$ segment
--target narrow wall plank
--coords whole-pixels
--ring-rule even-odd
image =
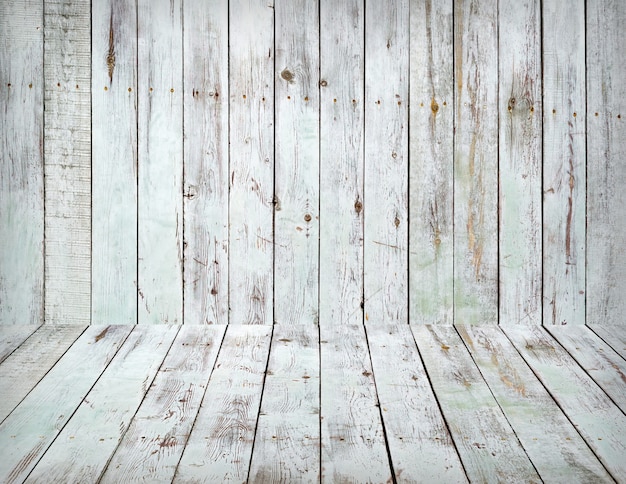
[[[626,164],[622,162],[626,157],[626,70],[622,46],[623,35],[626,30],[626,2],[590,0],[586,3],[587,75],[587,231],[587,323],[600,325],[625,324],[623,315],[626,311],[626,259],[623,248],[626,244],[626,225],[623,220],[626,209],[626,192],[623,188],[623,183],[626,178]]]
[[[229,5],[229,51],[230,141],[229,284],[230,324],[273,324],[273,273],[274,149],[274,12],[273,3],[262,0],[232,0]]]
[[[187,0],[183,2],[184,36],[184,250],[184,318],[186,323],[197,324],[226,324],[228,320],[228,147],[228,0],[209,2],[199,0]]]
[[[585,2],[581,0],[569,2],[566,9],[558,0],[544,0],[542,4],[542,22],[544,26],[542,39],[543,71],[543,201],[543,325],[585,324],[585,276],[586,193],[585,88]]]
[[[48,0],[44,2],[45,38],[44,46],[45,104],[44,130],[45,138],[45,318],[46,322],[65,324],[73,323],[88,324],[91,319],[91,7],[91,1]]]
[[[516,326],[504,326],[502,329],[543,384],[614,479],[618,480],[626,474],[626,463],[623,458],[626,451],[626,443],[623,438],[626,433],[626,417],[570,355],[542,328],[533,326],[524,327]]]
[[[276,132],[275,155],[275,194],[276,198],[275,229],[274,292],[279,296],[274,298],[274,320],[279,324],[316,324],[318,320],[319,226],[319,158],[319,6],[317,1],[297,0],[275,0],[274,5],[276,19],[275,32],[276,57],[275,78],[275,120]]]
[[[361,323],[363,319],[363,148],[364,103],[352,103],[352,99],[364,99],[364,3],[359,0],[347,0],[340,2],[329,0],[320,0],[320,70],[320,232],[319,307],[321,324],[350,324]]]
[[[321,432],[322,445],[321,466],[321,482],[390,482],[392,474],[385,445],[385,439],[365,332],[363,325],[333,324],[320,324]]]
[[[409,136],[410,147],[409,180],[409,315],[411,324],[453,323],[453,312],[453,124],[454,120],[453,103],[454,89],[453,66],[454,57],[453,44],[453,1],[411,0],[410,5],[410,129]]]
[[[373,370],[395,476],[397,482],[467,482],[464,470],[447,428],[423,365],[412,334],[408,325],[399,323],[387,324],[379,324],[371,320],[367,326],[367,335]]]
[[[365,130],[364,149],[365,157],[364,180],[364,299],[365,320],[368,316],[376,320],[408,322],[407,300],[408,288],[408,151],[409,12],[408,0],[402,0],[388,4],[381,2],[365,2],[365,99],[352,99],[355,104],[365,102]]]
[[[182,9],[180,0],[138,1],[138,142],[138,218],[139,222],[138,247],[138,323],[166,323],[179,324],[183,322],[182,254],[183,232],[182,193],[183,157],[182,28]]]
[[[247,479],[270,344],[272,331],[272,327],[268,325],[259,326],[229,325],[227,330],[199,412],[175,475],[174,482],[243,482]]]
[[[35,332],[40,326],[32,325],[2,325],[0,328],[0,364],[17,348]]]
[[[66,325],[62,326],[50,325],[43,325],[0,365],[0,393],[3,397],[0,401],[0,421],[4,420],[19,403],[38,383],[44,376],[59,360],[85,329],[85,325]]]
[[[610,482],[611,478],[580,435],[524,361],[515,348],[498,327],[493,325],[469,325],[456,327],[480,372],[490,388],[538,473],[544,482]]]
[[[498,301],[498,234],[497,191],[493,188],[498,186],[497,159],[498,133],[497,4],[496,0],[488,0],[478,3],[468,0],[455,3],[454,13],[455,113],[454,163],[454,310],[456,323],[497,323]]]
[[[428,326],[422,325],[412,325],[412,329],[432,385],[470,482],[541,482],[533,466],[477,368],[454,327],[439,325]]]
[[[132,0],[112,1],[112,0],[92,2],[92,250],[92,324],[117,324],[137,322],[137,75],[137,23],[136,2]]]
[[[0,481],[5,482],[22,482],[30,472],[49,446],[57,436],[116,353],[132,329],[131,327],[118,325],[109,327],[91,325],[61,359],[0,426],[0,443],[3,453],[0,463]]]
[[[541,65],[541,15],[540,0],[501,0],[498,4],[498,54],[499,129],[499,292],[500,324],[541,324],[542,318],[541,289],[542,281],[542,235],[541,231],[542,209],[541,178],[542,174],[541,137],[542,132]]]
[[[2,245],[0,252],[0,324],[38,324],[44,321],[44,199],[43,140],[43,2],[33,0],[8,0],[0,2],[0,98],[0,157],[0,230]]]
[[[292,326],[283,324],[275,326],[272,338],[272,342],[252,456],[249,477],[250,482],[258,483],[291,482],[320,482],[320,398],[319,333],[316,325],[306,325]]]
[[[83,400],[80,405],[30,474],[26,482],[97,482],[115,449],[126,431],[129,424],[152,382],[156,373],[179,330],[178,326],[161,325],[157,328],[139,326],[130,335],[109,366]]]
[[[618,353],[626,360],[626,326],[618,325],[612,325],[606,326],[593,324],[588,326],[589,327]]]
[[[171,348],[122,440],[116,450],[99,482],[143,482],[148,475],[152,482],[171,482],[196,416],[225,331],[226,326],[215,326],[183,325],[180,330]]]

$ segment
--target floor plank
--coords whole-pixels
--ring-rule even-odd
[[[320,482],[320,446],[319,337],[317,325],[276,325],[274,331],[265,384],[251,462],[250,481],[256,483],[291,482]]]
[[[38,329],[41,325],[0,325],[0,364],[17,348]]]
[[[321,408],[322,456],[321,482],[333,483],[384,482],[393,479],[385,446],[385,438],[378,403],[365,332],[362,325],[345,325],[320,325]]]
[[[434,395],[411,332],[407,324],[390,324],[382,325],[374,323],[367,324],[367,334],[373,370],[395,476],[398,482],[467,482],[463,468]]]
[[[470,482],[542,482],[540,479],[488,387],[455,329],[450,326],[421,326],[413,325],[412,329],[426,368]]]
[[[144,482],[147,475],[154,482],[171,482],[196,417],[227,326],[201,326],[183,325],[129,428],[112,458],[100,481],[116,483]]]
[[[63,355],[67,350],[85,330],[86,325],[71,325],[63,326],[43,325],[15,351],[3,361],[0,367],[0,414],[0,422],[5,419],[15,407],[32,389]]]
[[[604,468],[543,386],[537,379],[517,351],[497,325],[467,326],[457,326],[457,330],[471,354],[474,361],[481,373],[542,479],[546,482],[608,482],[612,479]]]
[[[114,326],[107,327],[97,326],[90,326],[66,353],[0,426],[0,447],[2,454],[0,461],[0,482],[21,482],[28,474],[79,406],[94,383],[98,379],[130,332],[132,327]]]
[[[217,361],[206,390],[204,399],[174,478],[174,482],[243,482],[247,479],[251,454],[272,333],[272,326],[262,325],[248,325],[236,326],[230,325],[227,329]]]
[[[503,330],[569,419],[576,427],[587,443],[614,478],[620,482],[626,475],[626,442],[623,437],[626,433],[626,417],[583,369],[576,362],[544,329],[537,327],[524,327],[505,326]]]
[[[162,325],[152,328],[146,326],[136,326],[109,366],[83,400],[81,404],[29,476],[26,482],[96,482],[127,429],[179,329],[177,326]]]
[[[604,340],[608,344],[621,356],[626,359],[626,325],[611,325],[604,326],[596,324],[587,326]]]

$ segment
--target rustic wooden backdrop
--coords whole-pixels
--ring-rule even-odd
[[[626,2],[611,0],[3,0],[0,4],[0,323],[138,323],[337,324],[370,321],[393,323],[623,324],[626,311],[626,125],[626,74],[623,37],[626,30]]]

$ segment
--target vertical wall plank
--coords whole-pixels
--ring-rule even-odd
[[[318,323],[319,221],[319,13],[318,2],[314,0],[276,0],[275,5],[276,24],[275,113],[276,138],[275,149],[275,192],[276,198],[275,225],[275,285],[274,320],[280,324]]]
[[[541,192],[542,172],[541,74],[541,12],[539,0],[500,0],[498,5],[499,47],[499,111],[500,115],[499,144],[499,288],[500,324],[541,324],[542,318],[541,304],[542,264],[542,196]]]
[[[232,0],[229,7],[230,63],[229,79],[230,89],[230,196],[229,280],[230,322],[236,324],[273,324],[273,288],[274,128],[273,123],[274,97],[274,17],[273,2],[264,0]]]
[[[365,78],[365,154],[364,225],[364,293],[365,319],[370,317],[390,322],[408,322],[407,300],[408,288],[408,132],[409,7],[407,0],[387,4],[383,2],[366,2]],[[352,101],[356,104],[364,101],[356,98]]]
[[[496,323],[498,308],[498,266],[497,163],[498,129],[497,0],[486,0],[479,3],[468,0],[455,2],[454,17],[455,39],[455,104],[454,189],[454,300],[455,322],[463,324],[486,323]]]
[[[228,320],[228,117],[228,0],[208,2],[200,0],[185,0],[183,4],[184,12],[184,186],[184,317],[187,324],[226,324]]]
[[[626,178],[626,68],[624,63],[623,38],[626,27],[626,3],[617,0],[611,1],[588,0],[586,5],[587,21],[587,117],[588,121],[587,138],[587,224],[587,323],[600,325],[625,324],[623,315],[626,310],[626,258],[624,254],[626,243],[626,225],[623,220],[626,209],[626,192],[623,185]]]
[[[45,155],[45,321],[52,323],[89,323],[91,318],[91,1],[47,0],[44,2],[45,28],[44,58],[45,94],[44,141]]]
[[[364,99],[364,3],[360,0],[349,0],[338,2],[331,0],[320,0],[320,62],[321,68],[320,91],[320,264],[319,275],[320,321],[329,324],[361,323],[363,319],[363,149],[364,106],[362,102],[353,104],[352,99]]]
[[[543,37],[543,156],[543,321],[544,325],[585,324],[585,247],[586,221],[585,64],[585,9],[583,0],[569,2],[566,9],[558,0],[543,0],[542,9]]]
[[[92,254],[92,324],[135,323],[137,318],[137,88],[137,59],[136,4],[134,0],[108,0],[92,2]]]
[[[41,1],[25,0],[4,0],[0,4],[0,146],[0,324],[37,324],[44,321],[44,257],[43,252],[44,232],[43,149],[43,5]]]
[[[453,2],[449,0],[412,0],[410,4],[410,124],[409,141],[410,145],[409,226],[409,314],[411,323],[422,324],[452,323],[453,319],[453,126],[454,119],[453,102]]]
[[[139,0],[138,5],[138,162],[138,186],[139,250],[138,275],[139,280],[138,323],[182,323],[182,253],[183,231],[182,194],[183,155],[182,104],[182,12],[180,0]]]

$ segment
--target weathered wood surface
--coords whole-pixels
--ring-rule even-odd
[[[611,478],[602,465],[544,387],[536,378],[515,348],[500,329],[493,325],[467,325],[456,328],[478,368],[540,476],[544,482],[610,482]]]
[[[592,324],[587,326],[604,340],[610,346],[626,360],[626,325],[611,325],[605,326]]]
[[[366,326],[368,343],[379,402],[394,473],[397,482],[467,482],[465,472],[453,443],[417,349],[414,338],[408,325],[399,323],[380,324],[376,321],[371,321]]]
[[[533,326],[524,329],[506,325],[503,330],[538,378],[550,393],[568,419],[576,426],[577,430],[616,481],[621,481],[626,474],[626,462],[623,458],[626,452],[626,416],[576,362],[544,329]]]
[[[498,4],[498,75],[499,149],[498,170],[499,196],[498,213],[499,217],[498,232],[499,250],[498,255],[499,311],[498,315],[500,324],[541,324],[542,318],[542,241],[541,222],[542,218],[541,167],[542,120],[540,115],[542,111],[541,56],[541,0],[500,0]]]
[[[354,324],[363,322],[363,247],[364,103],[352,103],[352,99],[364,99],[364,3],[359,0],[347,0],[340,2],[332,0],[320,0],[320,214],[319,319],[321,324]]]
[[[319,133],[320,108],[319,83],[319,6],[317,0],[275,0],[275,103],[275,192],[274,232],[275,236],[274,257],[274,293],[282,297],[274,298],[274,319],[277,324],[314,324],[318,322],[319,226],[319,188],[320,184]]]
[[[44,45],[45,107],[44,120],[45,200],[45,321],[58,324],[88,324],[91,320],[91,7],[91,1],[45,0],[44,5],[45,39]]]
[[[488,387],[454,327],[439,325],[413,325],[411,328],[414,334],[432,385],[470,482],[541,482],[540,478],[509,424],[501,408]]]
[[[543,0],[542,5],[542,24],[549,27],[542,30],[543,88],[543,273],[543,325],[585,324],[586,233],[586,190],[585,35],[585,2],[581,0],[571,1],[563,9],[563,3],[557,0]],[[540,114],[536,108],[535,117]]]
[[[200,0],[187,0],[183,2],[184,70],[184,206],[184,315],[186,324],[228,324],[228,191],[229,175],[228,138],[229,134],[228,115],[229,86],[228,81],[228,0],[207,2]]]
[[[227,329],[218,358],[205,392],[205,396],[175,475],[175,482],[243,482],[247,479],[258,417],[273,326],[266,325],[252,326],[230,325]]]
[[[8,0],[0,2],[0,91],[0,299],[0,324],[38,324],[44,322],[44,216],[43,121],[44,82],[43,35],[44,27],[43,2],[32,0]]]
[[[409,315],[411,324],[451,324],[453,320],[453,201],[454,98],[453,1],[410,0],[410,87],[409,176]]]
[[[249,482],[260,483],[291,482],[320,482],[320,381],[319,336],[318,328],[313,325],[292,325],[280,324],[274,328],[261,405],[254,443],[249,474]]]
[[[376,320],[408,322],[407,298],[408,278],[408,113],[409,93],[408,89],[409,41],[409,9],[408,0],[400,0],[390,3],[365,1],[365,97],[351,100],[353,104],[365,103],[364,151],[365,155],[364,180],[364,302],[365,320],[369,316]]]
[[[137,22],[136,2],[132,0],[105,0],[92,3],[92,252],[92,299],[92,324],[128,324],[137,322],[137,97]]]
[[[622,45],[623,36],[626,29],[626,2],[591,0],[586,3],[587,130],[587,287],[587,323],[600,325],[625,324],[626,302],[626,258],[623,250],[626,245],[626,225],[623,220],[626,209],[626,191],[623,184],[626,179],[626,165],[623,161],[626,157],[626,67]]]
[[[17,348],[37,330],[41,326],[29,325],[3,325],[0,329],[0,364]]]
[[[273,283],[274,239],[273,222],[274,206],[274,4],[265,0],[232,0],[229,4],[229,127],[230,132],[229,217],[229,322],[237,324],[273,324]]]
[[[498,303],[498,194],[494,188],[498,186],[498,70],[497,1],[486,0],[479,3],[468,0],[456,2],[454,10],[454,61],[455,103],[454,173],[454,321],[461,324],[497,323]]]

